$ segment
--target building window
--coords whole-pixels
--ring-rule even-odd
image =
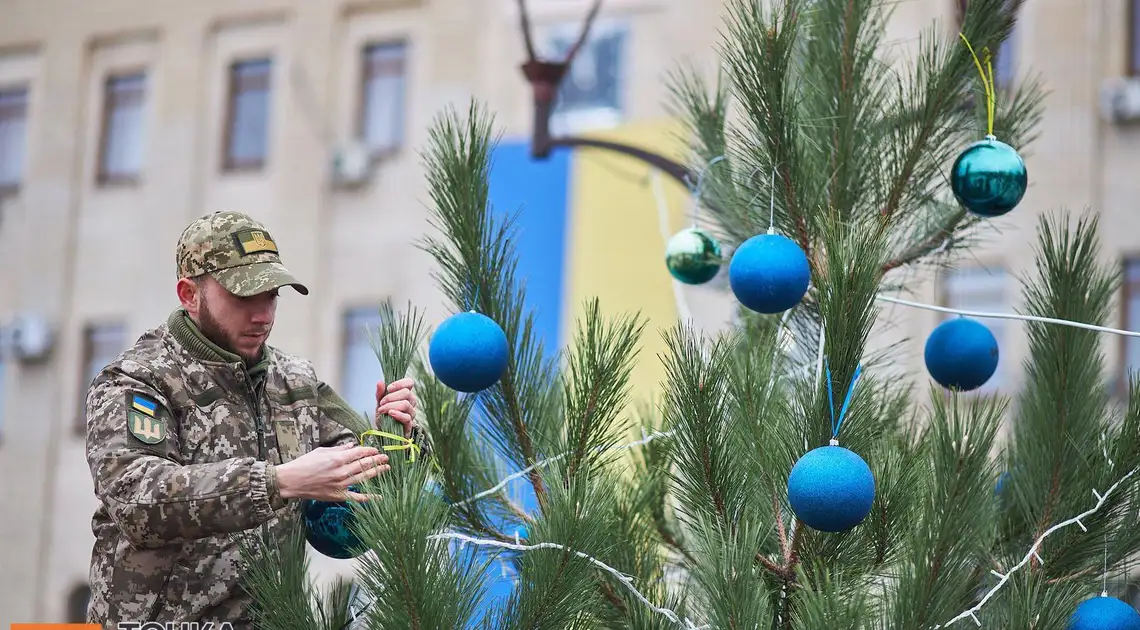
[[[4,425],[4,414],[6,401],[7,383],[6,358],[2,352],[0,352],[0,443],[3,443]]]
[[[1140,75],[1140,0],[1129,0],[1128,28],[1129,36],[1128,67],[1130,75],[1135,76]]]
[[[362,140],[374,156],[380,156],[394,152],[402,146],[404,138],[407,59],[407,44],[398,42],[368,45],[363,51],[363,81],[360,132]]]
[[[1122,288],[1123,292],[1123,327],[1127,330],[1140,330],[1140,258],[1129,258],[1124,261],[1124,280]],[[1140,339],[1132,337],[1122,337],[1123,347],[1123,365],[1119,386],[1122,394],[1127,394],[1129,381],[1135,371],[1140,369]]]
[[[1016,72],[1017,44],[1020,38],[1018,25],[1016,21],[1010,35],[1002,42],[997,51],[991,51],[995,87],[1000,90],[1009,88],[1012,84]],[[963,21],[968,4],[968,0],[958,0],[959,26]],[[975,48],[980,60],[984,63],[983,51]]]
[[[595,24],[584,45],[577,52],[557,94],[551,122],[552,131],[557,134],[590,128],[611,127],[619,123],[623,114],[623,92],[627,50],[628,29],[624,25],[608,24]],[[580,35],[580,23],[553,31],[548,40],[546,56],[563,60]]]
[[[234,62],[229,69],[229,89],[224,146],[223,168],[227,171],[258,170],[264,167],[268,150],[272,61],[267,58]]]
[[[90,325],[84,330],[83,339],[82,357],[81,392],[78,401],[79,410],[74,433],[81,436],[86,434],[86,397],[90,385],[103,369],[117,358],[126,348],[126,330],[123,324]]]
[[[144,72],[126,75],[108,77],[104,85],[104,109],[98,171],[99,183],[119,183],[136,181],[142,170],[144,138],[144,108],[146,96],[146,76]]]
[[[0,88],[0,196],[16,192],[22,182],[27,134],[27,114],[28,92],[23,86],[15,88]]]
[[[352,407],[371,419],[376,408],[376,382],[383,379],[383,373],[372,343],[372,338],[377,334],[381,321],[379,307],[360,307],[346,310],[343,321],[342,382],[338,392]]]
[[[945,307],[954,309],[979,312],[1008,312],[1010,308],[1007,292],[1007,274],[1004,269],[991,267],[968,267],[951,270],[943,278],[943,291],[942,302]],[[981,387],[974,391],[978,393],[992,393],[1003,387],[1005,368],[1009,360],[1004,354],[1008,345],[1007,341],[1008,331],[1005,319],[976,317],[975,319],[989,328],[996,339],[1001,353],[997,369],[992,377]],[[958,317],[958,315],[942,314],[942,320]]]
[[[87,618],[87,611],[92,593],[89,584],[83,583],[73,587],[68,596],[66,609],[68,618],[66,623],[84,623]]]

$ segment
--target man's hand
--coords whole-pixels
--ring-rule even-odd
[[[377,405],[375,417],[375,424],[377,429],[381,429],[380,420],[382,416],[387,415],[404,427],[404,438],[410,438],[416,425],[415,418],[418,401],[414,392],[414,379],[406,378],[395,382],[386,388],[383,381],[378,381],[376,391]]]
[[[320,447],[286,463],[276,466],[279,493],[283,499],[313,499],[323,501],[367,501],[369,496],[347,491],[348,486],[373,478],[390,469],[388,456],[371,447],[359,446],[350,443],[334,447]]]

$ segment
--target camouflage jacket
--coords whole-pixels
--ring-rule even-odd
[[[318,378],[309,362],[268,347],[263,360],[252,368],[208,341],[180,308],[162,325],[147,332],[94,379],[88,392],[86,454],[100,506],[93,517],[94,544],[90,572],[92,594],[87,621],[115,629],[118,622],[173,621],[230,622],[235,630],[251,627],[247,612],[250,602],[241,585],[241,558],[237,534],[262,527],[272,536],[285,531],[297,513],[277,492],[275,466],[320,446],[331,446],[355,439],[342,414],[361,415]]]

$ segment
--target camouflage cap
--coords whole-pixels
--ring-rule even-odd
[[[242,297],[246,297],[292,285],[301,295],[308,295],[308,288],[298,282],[281,262],[277,246],[265,227],[246,214],[228,211],[199,217],[186,228],[179,239],[176,256],[179,279],[195,277],[209,273],[229,292]]]

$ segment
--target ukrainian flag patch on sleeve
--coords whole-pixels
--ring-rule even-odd
[[[129,432],[135,437],[146,444],[157,444],[165,440],[167,436],[167,429],[165,420],[158,415],[159,403],[154,399],[141,394],[128,393],[127,422]]]
[[[132,394],[132,408],[149,416],[154,417],[156,414],[158,405],[156,401],[137,394]]]

